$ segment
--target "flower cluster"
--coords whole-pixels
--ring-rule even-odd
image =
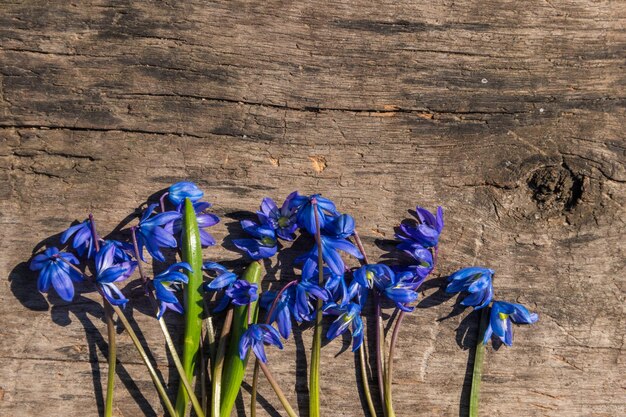
[[[446,292],[452,294],[461,292],[467,294],[459,304],[466,306],[471,306],[476,310],[482,309],[489,306],[492,302],[494,293],[493,286],[493,280],[494,270],[482,267],[466,267],[449,276]],[[487,344],[493,335],[497,336],[507,346],[512,346],[512,323],[521,324],[531,324],[538,321],[538,315],[530,312],[523,306],[519,304],[501,301],[494,301],[490,308],[489,322],[484,335],[483,344]]]
[[[266,237],[282,226],[288,227],[287,237],[292,240],[298,227],[304,236],[312,236],[312,248],[295,260],[303,266],[299,279],[278,292],[267,292],[261,296],[261,303],[266,309],[271,310],[270,323],[275,323],[282,338],[288,338],[292,329],[292,321],[299,323],[315,320],[317,302],[321,299],[324,314],[336,317],[325,336],[331,340],[350,330],[353,341],[353,350],[358,349],[363,341],[363,323],[361,315],[370,291],[374,291],[380,296],[390,300],[400,309],[407,312],[414,310],[411,305],[418,297],[417,289],[434,267],[434,261],[439,235],[443,227],[442,208],[435,216],[426,210],[418,207],[417,213],[425,224],[414,229],[406,228],[409,237],[401,240],[400,249],[413,254],[414,263],[393,268],[383,264],[365,265],[356,269],[347,267],[342,252],[362,261],[364,254],[349,240],[355,236],[355,221],[350,215],[340,213],[332,201],[319,195],[304,196],[294,191],[287,198],[279,211],[273,201],[265,198],[258,213],[261,224],[256,228],[267,227]],[[321,281],[318,262],[320,247],[323,267]],[[242,222],[242,227],[252,235],[250,223]],[[250,244],[246,247],[254,254],[258,246]],[[267,218],[275,219],[272,223],[262,220]]]
[[[224,295],[220,300],[218,304],[213,311],[218,312],[222,311],[230,304],[238,306],[244,306],[258,299],[258,285],[242,279],[238,279],[237,275],[228,271],[223,265],[213,262],[205,262],[202,269],[216,274],[215,278],[211,281],[204,284],[205,291],[211,291],[224,290]]]
[[[84,281],[86,276],[84,271],[88,268],[96,273],[89,277],[109,303],[123,307],[129,302],[117,285],[131,276],[140,262],[146,262],[144,247],[155,261],[166,262],[162,249],[180,249],[182,228],[181,223],[184,201],[186,197],[193,202],[200,230],[201,241],[204,246],[215,245],[215,240],[204,229],[219,222],[219,217],[205,211],[212,206],[206,202],[199,201],[204,193],[192,182],[182,182],[172,185],[164,195],[160,205],[157,203],[149,204],[140,217],[137,225],[130,228],[131,239],[125,240],[101,239],[97,234],[94,220],[91,215],[84,221],[70,227],[62,233],[60,244],[68,244],[68,249],[75,252],[61,252],[57,247],[51,247],[33,257],[30,268],[39,272],[38,289],[42,292],[47,292],[51,285],[62,299],[68,302],[73,300],[75,292],[74,282]],[[175,289],[187,282],[187,277],[180,270],[191,271],[190,264],[183,262],[172,264],[150,281],[156,298],[160,306],[157,316],[159,319],[167,309],[182,313],[183,309],[175,294]],[[168,196],[174,210],[166,210],[163,199]],[[148,277],[142,277],[146,283]]]
[[[38,288],[40,292],[47,292],[51,285],[63,300],[69,302],[73,300],[75,293],[74,283],[84,281],[85,277],[83,270],[91,261],[91,267],[95,272],[91,279],[101,293],[111,304],[124,306],[128,301],[115,284],[130,278],[138,263],[132,260],[127,250],[129,246],[123,242],[99,239],[95,231],[95,224],[91,215],[90,218],[76,225],[70,227],[61,235],[61,243],[67,243],[73,235],[72,247],[76,253],[62,252],[56,247],[50,247],[43,252],[34,256],[30,265],[31,270],[39,271]]]
[[[420,286],[435,269],[438,260],[440,236],[444,228],[443,209],[439,206],[434,213],[418,205],[415,210],[415,219],[398,225],[396,236],[398,262],[369,264],[352,216],[340,212],[334,202],[318,194],[303,195],[294,190],[280,205],[270,198],[263,198],[254,220],[242,220],[239,225],[246,236],[233,239],[232,243],[252,261],[242,278],[219,263],[203,260],[200,248],[215,245],[216,241],[207,229],[221,220],[209,211],[211,204],[202,200],[204,193],[195,183],[185,181],[174,184],[139,215],[137,223],[121,233],[121,240],[99,238],[93,216],[68,228],[61,235],[62,250],[51,246],[32,258],[30,268],[39,273],[38,290],[46,293],[52,286],[61,299],[71,303],[75,295],[75,284],[85,280],[95,286],[106,304],[121,319],[147,366],[169,414],[174,415],[184,412],[188,395],[197,414],[204,415],[186,375],[192,375],[203,336],[200,307],[208,308],[207,315],[228,309],[215,355],[211,360],[214,401],[212,409],[224,407],[228,415],[236,397],[236,390],[229,389],[242,382],[241,368],[221,369],[224,363],[238,363],[252,353],[262,363],[260,367],[290,414],[295,415],[264,365],[267,361],[265,347],[271,345],[283,349],[283,339],[288,339],[297,325],[315,323],[310,375],[312,392],[310,410],[319,415],[319,383],[319,370],[323,315],[332,318],[325,335],[329,341],[344,335],[351,338],[353,352],[364,346],[364,314],[370,301],[375,305],[377,371],[381,401],[387,415],[394,415],[391,398],[393,351],[404,315],[414,310]],[[460,293],[460,305],[482,311],[482,341],[484,345],[495,336],[510,347],[513,339],[512,324],[534,324],[539,317],[520,304],[494,300],[493,270],[482,267],[467,267],[449,276],[445,291],[451,294]],[[176,413],[141,345],[119,307],[125,307],[130,302],[118,285],[132,276],[137,269],[181,376]],[[261,271],[281,249],[297,239],[307,249],[291,258],[300,270],[297,277],[277,291],[262,291]],[[185,342],[182,363],[162,318],[167,310],[185,313],[177,291],[187,285],[186,301]],[[398,312],[386,360],[383,351],[385,337],[382,331],[382,307],[394,307]],[[257,321],[256,302],[267,311],[265,323]],[[149,260],[158,272],[151,278],[143,271]],[[368,394],[370,413],[375,415],[365,371],[364,388]],[[219,396],[222,376],[231,385],[222,392],[229,398]],[[109,331],[115,327],[108,307],[105,312]],[[358,354],[365,368],[364,348]],[[210,299],[214,292],[219,293],[215,303]],[[113,355],[109,366],[115,366]]]
[[[350,294],[345,278],[350,272],[345,263],[341,253],[346,253],[357,259],[362,259],[363,255],[349,239],[354,233],[355,223],[351,216],[339,212],[332,201],[319,195],[304,196],[294,191],[287,198],[279,211],[272,200],[264,199],[258,212],[261,224],[275,231],[277,236],[284,240],[293,240],[298,229],[305,238],[310,240],[312,249],[295,259],[296,263],[302,265],[301,276],[278,293],[268,292],[262,295],[260,304],[272,312],[269,318],[270,323],[276,323],[280,335],[284,338],[288,338],[292,329],[292,320],[299,324],[315,320],[317,302],[322,301],[324,314],[337,316],[336,322],[341,321],[346,324],[342,326],[334,325],[327,334],[328,339],[333,339],[351,327],[356,349],[362,341],[361,330],[360,304],[351,302],[357,293]],[[323,267],[321,281],[318,264],[320,248]]]

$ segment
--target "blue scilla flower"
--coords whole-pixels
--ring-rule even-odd
[[[138,263],[134,261],[114,263],[116,246],[111,243],[106,243],[96,254],[95,260],[96,264],[96,275],[95,277],[97,285],[102,289],[106,298],[111,304],[124,306],[128,301],[114,283],[127,279],[133,272]]]
[[[352,297],[345,279],[345,274],[335,274],[327,268],[324,268],[325,274],[324,284],[324,288],[330,293],[330,299],[342,306],[346,305]]]
[[[422,273],[417,269],[415,265],[403,266],[398,266],[394,265],[392,268],[396,276],[396,280],[401,281],[403,285],[413,290],[413,291],[417,291],[428,275],[432,269],[426,273]]]
[[[167,211],[151,216],[158,204],[151,204],[144,212],[136,229],[140,258],[145,262],[143,255],[143,247],[145,246],[148,251],[153,258],[162,262],[166,261],[160,250],[161,247],[177,248],[177,242],[171,231],[166,230],[163,226],[176,220],[181,218],[181,214],[175,211]]]
[[[431,249],[428,249],[416,244],[412,244],[408,242],[401,242],[397,247],[413,259],[413,264],[403,267],[407,270],[411,270],[414,275],[421,278],[426,278],[432,271],[434,267],[434,258]]]
[[[306,229],[309,233],[314,234],[316,233],[315,213],[312,202],[315,200],[317,203],[317,212],[320,224],[320,228],[324,228],[327,222],[335,216],[339,214],[334,203],[330,200],[323,197],[319,194],[315,194],[310,196],[303,196],[296,192],[292,196],[289,205],[289,209],[295,209],[297,212],[296,216],[298,225],[302,228]]]
[[[188,277],[179,270],[185,270],[192,272],[191,266],[185,262],[180,262],[171,265],[164,271],[154,277],[153,282],[156,298],[161,303],[157,317],[159,320],[168,309],[183,314],[183,307],[174,293],[178,287],[188,283]]]
[[[332,217],[328,217],[322,230],[322,232],[324,235],[336,238],[348,238],[354,234],[355,226],[355,222],[353,217],[347,214],[342,214]]]
[[[360,315],[361,311],[360,305],[356,303],[350,303],[342,307],[336,304],[329,304],[324,307],[324,311],[330,314],[338,315],[337,319],[329,327],[326,337],[330,340],[334,339],[345,332],[350,327],[353,341],[352,351],[356,351],[361,345],[363,341],[363,322]]]
[[[109,243],[113,244],[115,248],[114,257],[114,262],[126,262],[131,261],[134,253],[133,245],[129,244],[129,243],[116,240],[104,240],[102,244],[103,246]]]
[[[39,271],[38,288],[39,292],[47,292],[51,284],[60,297],[64,300],[68,302],[72,301],[74,294],[74,287],[73,282],[83,281],[83,275],[71,268],[68,262],[75,265],[79,264],[78,260],[73,254],[65,252],[61,252],[55,247],[50,247],[43,252],[34,256],[30,264],[30,269],[34,271]]]
[[[72,246],[80,256],[86,255],[87,258],[92,258],[95,252],[94,237],[92,232],[91,223],[89,218],[81,223],[70,227],[64,231],[61,237],[61,243],[65,244],[73,236]]]
[[[385,286],[383,293],[386,297],[393,301],[399,309],[408,312],[414,311],[414,307],[409,307],[406,305],[418,299],[418,294],[416,290],[423,281],[423,279],[418,279],[409,271],[396,274],[392,281]]]
[[[238,239],[234,239],[233,242],[236,247],[246,252],[252,259],[257,260],[268,258],[276,254],[278,249],[275,231],[271,226],[264,225],[260,225],[248,220],[241,221],[241,225],[245,232],[252,236],[254,238]]]
[[[322,256],[324,261],[333,273],[339,275],[343,274],[345,270],[345,264],[339,252],[342,251],[348,253],[358,259],[362,259],[363,255],[352,243],[345,239],[321,235]],[[309,272],[317,267],[318,257],[318,247],[316,243],[311,251],[297,258],[296,262],[304,262],[303,271],[303,276],[310,276]]]
[[[239,344],[239,355],[241,360],[245,360],[249,350],[251,348],[257,358],[263,363],[267,363],[264,345],[273,345],[281,349],[283,348],[278,331],[270,325],[264,324],[250,324],[248,328],[241,337]]]
[[[214,312],[221,312],[231,303],[238,306],[246,305],[257,300],[258,298],[258,285],[255,283],[249,283],[248,281],[240,279],[234,279],[233,281],[223,287],[224,291],[224,295],[220,299],[218,303],[214,308]],[[205,284],[205,290],[215,290],[209,285]]]
[[[295,208],[290,208],[291,199],[294,195],[293,193],[289,195],[280,208],[276,204],[271,198],[263,198],[260,209],[257,213],[261,224],[269,226],[275,230],[278,237],[285,240],[290,241],[295,239],[295,232],[297,229],[296,216],[296,212]]]
[[[388,283],[392,281],[395,277],[393,270],[388,266],[383,264],[371,264],[367,265],[364,265],[353,272],[353,278],[355,282],[366,288],[376,288],[382,291]]]
[[[234,282],[225,290],[225,294],[230,300],[234,305],[241,306],[247,305],[252,302],[256,301],[258,298],[258,285],[255,283],[251,283],[243,279],[239,279]]]
[[[334,300],[343,305],[348,301],[350,297],[346,283],[344,273],[338,274],[334,273],[329,267],[325,266],[323,268],[323,286],[328,292],[330,296],[330,299]],[[317,263],[317,259],[308,258],[302,270],[302,280],[304,281],[316,283],[319,279],[318,267]]]
[[[397,273],[387,266],[382,264],[366,265],[356,270],[353,275],[354,281],[364,288],[375,288],[383,295],[395,303],[398,308],[404,311],[409,312],[413,311],[414,307],[408,307],[407,304],[417,300],[418,296],[417,289],[424,280],[417,277],[409,271],[401,271]]]
[[[492,282],[494,271],[490,269],[482,267],[470,267],[459,270],[448,277],[448,284],[445,291],[450,294],[457,293],[463,291],[469,293],[459,304],[466,306],[471,306],[475,309],[481,309],[488,305],[491,301],[493,297],[493,287]]]
[[[348,287],[348,299],[358,303],[361,307],[363,309],[367,301],[369,294],[370,290],[368,287],[364,287],[357,282],[353,279]]]
[[[180,205],[184,202],[185,198],[189,198],[193,202],[200,200],[204,196],[204,192],[198,188],[198,187],[195,183],[186,181],[182,181],[174,184],[169,187],[168,193],[168,197],[171,202],[176,206]]]
[[[293,316],[297,322],[308,321],[312,320],[314,318],[315,310],[313,303],[314,300],[320,299],[325,302],[329,300],[330,296],[329,292],[312,281],[305,280],[303,279],[296,285],[294,299]]]
[[[203,284],[205,291],[216,290],[224,290],[224,296],[219,300],[218,304],[214,309],[215,312],[219,312],[225,309],[231,302],[236,305],[246,305],[258,299],[258,288],[257,284],[252,284],[245,280],[238,279],[236,274],[230,272],[223,266],[214,262],[206,262],[203,266],[204,270],[211,271],[218,275],[211,282]]]
[[[290,336],[292,329],[292,324],[291,319],[295,304],[295,288],[291,286],[280,293],[280,298],[276,301],[276,305],[269,319],[269,324],[276,323],[279,333],[285,340]],[[278,295],[278,293],[274,291],[266,291],[261,294],[260,299],[260,305],[269,312],[274,301]]]
[[[444,226],[443,215],[443,211],[442,207],[438,207],[436,216],[427,210],[419,206],[415,208],[419,223],[416,227],[404,224],[400,224],[401,233],[396,234],[397,238],[406,242],[419,245],[425,247],[425,248],[437,246],[440,234]]]
[[[520,304],[499,301],[495,301],[491,307],[489,323],[483,339],[483,344],[487,344],[493,335],[497,336],[502,342],[508,346],[512,345],[513,340],[512,323],[521,324],[532,324],[538,321],[538,315],[535,313],[530,313],[525,307]]]
[[[222,265],[218,263],[214,262],[205,262],[203,265],[203,270],[209,271],[213,273],[215,277],[212,281],[204,284],[205,290],[217,290],[225,288],[233,283],[237,280],[237,275],[229,271]]]
[[[205,211],[213,205],[207,202],[194,202],[193,205],[197,220],[200,235],[200,239],[202,247],[212,246],[216,244],[214,237],[205,230],[203,230],[220,222],[219,216]],[[175,209],[181,216],[164,225],[164,228],[168,233],[173,235],[177,240],[179,247],[182,247],[182,242],[183,224],[182,215],[185,205],[181,204]]]

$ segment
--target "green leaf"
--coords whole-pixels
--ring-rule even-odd
[[[224,365],[224,372],[222,378],[222,392],[220,416],[230,416],[233,407],[243,379],[247,361],[242,361],[239,356],[239,342],[242,335],[248,327],[248,321],[247,306],[239,306],[234,309],[233,321],[230,339]],[[260,284],[262,269],[260,262],[252,262],[244,273],[243,278],[251,283]],[[250,304],[251,310],[251,322],[256,323],[258,311],[257,303],[255,302]]]
[[[200,235],[196,215],[192,202],[186,197],[183,218],[182,260],[190,265],[193,272],[187,272],[189,281],[186,287],[184,304],[185,314],[185,327],[182,364],[188,380],[192,380],[198,356],[202,326],[203,298],[202,256]],[[179,386],[176,404],[176,411],[180,417],[184,417],[189,399],[184,386],[181,382]]]

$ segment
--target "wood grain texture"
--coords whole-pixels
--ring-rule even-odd
[[[355,218],[373,260],[389,250],[394,228],[416,204],[447,209],[440,269],[422,291],[418,310],[406,318],[396,356],[395,402],[398,416],[465,416],[469,345],[475,342],[476,318],[467,311],[449,318],[455,299],[443,296],[439,289],[445,276],[463,265],[484,264],[496,269],[497,297],[526,304],[541,315],[538,325],[515,328],[515,347],[487,351],[481,404],[484,416],[626,416],[625,311],[626,96],[626,4],[622,1],[563,0],[479,1],[460,0],[423,3],[414,1],[245,2],[239,1],[193,2],[0,2],[0,195],[0,242],[0,413],[2,417],[98,415],[106,373],[105,326],[96,296],[83,291],[72,305],[36,292],[36,276],[26,268],[34,246],[93,211],[103,235],[112,230],[146,198],[181,178],[198,182],[224,221],[211,230],[220,243],[245,210],[254,211],[263,196],[281,199],[294,190],[324,193]],[[323,347],[322,402],[324,416],[361,416],[353,355],[337,340]],[[120,333],[116,415],[162,415],[162,408],[127,334]],[[306,368],[312,329],[304,329],[280,351],[270,351],[271,369],[301,416],[306,415]],[[147,316],[141,297],[129,289],[134,315],[173,394],[177,383],[155,320]],[[224,246],[206,249],[207,260],[237,260],[241,256]],[[279,408],[274,395],[266,384],[260,389],[263,399]],[[175,337],[181,338],[180,319],[167,317]],[[291,278],[289,274],[269,276],[266,287]],[[239,414],[247,413],[249,396],[245,388]],[[259,415],[278,415],[262,400]],[[280,260],[289,266],[290,254]]]

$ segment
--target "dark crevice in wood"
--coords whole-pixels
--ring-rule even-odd
[[[300,112],[311,112],[315,113],[328,112],[342,112],[360,114],[375,114],[388,115],[396,113],[402,113],[415,114],[426,119],[438,115],[515,115],[519,114],[530,113],[530,111],[524,112],[509,111],[505,110],[483,111],[462,111],[443,109],[424,109],[395,107],[391,109],[371,108],[324,107],[312,106],[297,107],[279,104],[248,101],[225,98],[195,95],[171,93],[127,93],[116,96],[119,98],[131,96],[164,97],[169,97],[236,104],[263,107]]]
[[[14,124],[0,124],[0,128],[29,129],[65,130],[83,132],[118,132],[142,134],[150,135],[167,136],[190,137],[198,138],[202,139],[207,137],[205,136],[184,132],[159,131],[155,131],[140,129],[122,128],[82,127],[52,125],[21,123],[16,123]]]

